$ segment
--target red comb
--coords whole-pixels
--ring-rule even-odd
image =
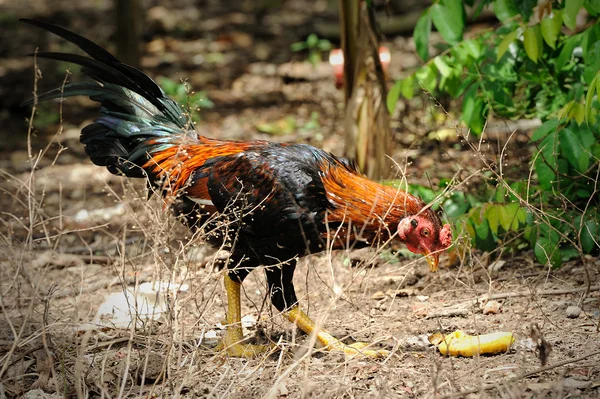
[[[439,240],[441,245],[446,248],[450,246],[452,242],[452,232],[449,224],[445,224],[440,231],[439,236]]]

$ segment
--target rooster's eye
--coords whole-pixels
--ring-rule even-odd
[[[412,219],[411,221],[411,225],[414,229],[415,228],[418,226],[418,223],[416,219]]]
[[[424,237],[429,237],[430,235],[430,230],[426,228],[425,228],[421,231],[421,235]]]

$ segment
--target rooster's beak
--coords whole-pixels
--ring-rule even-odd
[[[438,270],[439,258],[439,253],[433,253],[425,252],[424,254],[429,265],[429,268],[431,272],[435,272]]]

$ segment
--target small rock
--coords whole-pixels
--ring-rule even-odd
[[[256,323],[256,319],[254,316],[250,315],[246,315],[242,317],[241,320],[242,327],[248,328],[252,328],[255,327]]]
[[[377,300],[381,300],[386,298],[388,296],[382,291],[376,291],[371,297],[371,299]]]
[[[427,335],[421,335],[417,336],[412,336],[407,339],[404,344],[404,349],[412,351],[423,351],[427,349],[430,345]]]
[[[413,312],[415,317],[425,317],[428,315],[429,311],[427,305],[424,303],[415,303],[411,305],[411,309]]]
[[[566,316],[569,318],[578,318],[582,310],[579,306],[568,306],[566,310]]]
[[[417,295],[416,297],[418,301],[423,302],[424,302],[428,301],[429,297],[430,296],[422,295]]]
[[[572,305],[573,305],[573,303],[572,301],[564,300],[558,300],[560,301],[556,301],[555,304],[558,309],[565,309]]]
[[[501,304],[497,301],[493,300],[491,300],[486,302],[483,306],[482,311],[484,315],[491,314],[496,314],[500,313]]]
[[[502,260],[498,260],[494,262],[493,262],[488,266],[488,270],[491,272],[498,272],[506,263],[506,261]]]

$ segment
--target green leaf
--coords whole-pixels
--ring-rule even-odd
[[[596,13],[600,13],[600,0],[586,0],[586,4],[585,6],[591,11]]]
[[[318,50],[323,51],[328,51],[332,49],[333,47],[330,41],[328,40],[323,39],[319,41],[317,46]]]
[[[528,22],[530,18],[533,13],[534,7],[538,4],[537,0],[519,0],[521,1],[515,2],[515,3],[524,20]]]
[[[479,41],[474,39],[469,39],[471,40],[466,40],[462,42],[459,46],[460,48],[464,48],[469,55],[474,59],[478,59],[482,54],[483,50],[482,45]]]
[[[590,84],[586,95],[585,106],[585,116],[586,120],[589,120],[592,107],[592,103],[594,98],[594,94],[596,93],[597,82],[599,74],[596,74],[596,75]]]
[[[408,191],[412,194],[418,196],[426,203],[430,203],[435,199],[436,195],[435,191],[428,187],[423,186],[416,184],[410,184],[408,187]],[[397,179],[388,181],[383,184],[390,185],[395,188],[406,189],[406,181],[401,179]]]
[[[572,118],[576,121],[578,125],[581,125],[585,119],[585,105],[578,102],[574,104],[572,108],[571,113]]]
[[[598,237],[600,232],[598,224],[595,220],[588,218],[583,224],[579,234],[579,237],[582,249],[584,253],[590,253],[599,245],[598,242],[600,242]]]
[[[540,186],[543,190],[547,191],[551,191],[553,186],[554,181],[556,177],[556,172],[549,165],[545,163],[543,158],[539,157],[535,161],[534,165]]]
[[[540,232],[540,236],[543,236],[548,238],[554,243],[558,244],[560,240],[560,235],[556,229],[551,225],[548,224],[544,222],[543,222],[539,224]]]
[[[482,241],[488,240],[490,229],[489,225],[486,218],[481,222],[483,223],[478,224],[474,222],[472,222],[475,228],[476,236],[476,237]]]
[[[444,4],[440,3],[433,4],[430,8],[431,17],[436,28],[444,40],[448,43],[454,45],[458,43],[462,40],[464,28],[464,12],[462,2],[462,0],[445,0]]]
[[[506,52],[509,48],[510,44],[514,42],[518,35],[518,30],[514,30],[509,33],[505,35],[503,39],[499,45],[497,49],[497,54],[496,61],[498,62]]]
[[[505,186],[501,184],[500,184],[496,186],[496,191],[494,195],[495,199],[496,202],[500,203],[504,203],[507,196],[507,191]]]
[[[559,132],[559,136],[561,151],[563,155],[572,166],[578,171],[582,173],[586,171],[589,166],[590,157],[588,152],[584,150],[578,137],[570,128],[564,128]]]
[[[176,94],[179,84],[173,80],[169,78],[161,76],[160,75],[157,79],[159,83],[159,84],[165,92],[167,94],[173,96]]]
[[[570,120],[571,111],[575,102],[574,100],[567,103],[559,110],[557,114],[557,118],[562,121],[563,119],[567,122],[571,121]]]
[[[534,141],[540,140],[544,138],[551,132],[556,132],[556,130],[558,126],[558,120],[556,119],[550,119],[537,128],[532,135],[531,140]]]
[[[538,59],[541,57],[543,49],[543,44],[542,39],[541,30],[539,25],[534,25],[525,30],[524,35],[523,41],[525,49],[527,55],[533,62],[537,63]]]
[[[582,33],[581,41],[580,43],[582,51],[583,56],[586,66],[597,66],[598,56],[593,50],[597,45],[600,38],[600,24],[596,23],[590,27],[583,32]]]
[[[535,255],[537,259],[542,265],[546,265],[550,264],[554,268],[559,267],[561,263],[561,259],[560,252],[558,246],[558,242],[555,242],[546,237],[538,237],[535,244],[534,251]]]
[[[539,151],[534,157],[534,168],[538,178],[540,186],[544,191],[551,191],[553,187],[553,184],[556,178],[557,158],[555,151],[556,143],[558,135],[555,129],[548,134],[547,134],[538,147]]]
[[[305,42],[297,42],[290,45],[290,47],[291,51],[296,52],[303,50],[307,48],[307,46]]]
[[[465,199],[464,193],[460,192],[454,192],[448,199],[444,201],[443,205],[445,212],[448,216],[452,218],[465,214],[469,208],[469,204]]]
[[[437,78],[436,74],[431,65],[426,65],[418,70],[415,74],[415,77],[417,80],[427,91],[432,92],[435,90],[437,81],[436,78]]]
[[[319,40],[318,36],[314,33],[313,33],[309,35],[306,40],[306,43],[309,48],[313,48],[316,47],[319,41]]]
[[[577,34],[572,36],[566,40],[564,42],[563,46],[559,55],[556,61],[556,65],[555,67],[557,72],[562,71],[564,67],[573,57],[573,53],[574,49],[578,46],[581,41],[581,34]]]
[[[386,103],[388,111],[390,115],[393,114],[395,107],[401,93],[402,85],[403,80],[399,80],[395,82],[395,83],[389,91],[387,95]]]
[[[500,224],[506,232],[510,231],[514,231],[518,229],[519,225],[519,218],[518,214],[521,209],[518,203],[511,203],[502,206],[501,209],[499,222]]]
[[[322,60],[321,55],[322,54],[316,51],[311,51],[308,56],[308,62],[314,66],[318,65],[321,61]]]
[[[515,0],[495,0],[493,3],[494,13],[495,11],[496,16],[501,22],[505,22],[513,17],[518,14],[518,9],[515,4]]]
[[[499,221],[501,217],[500,205],[493,204],[489,204],[486,211],[485,216],[488,222],[490,230],[496,235],[498,235]]]
[[[580,10],[583,5],[584,0],[565,0],[564,5],[565,3],[564,10],[563,21],[565,25],[571,30],[575,30],[576,24],[576,17]]]
[[[520,224],[524,224],[526,223],[527,215],[527,211],[525,208],[521,207],[519,207],[519,209],[516,214],[516,221]]]
[[[570,245],[565,245],[560,247],[561,260],[564,262],[580,257],[580,251],[576,248]]]
[[[594,133],[589,125],[583,125],[583,124],[576,127],[574,125],[573,127],[581,143],[583,148],[589,151],[598,140],[594,137]]]
[[[461,79],[459,87],[456,90],[456,94],[455,98],[463,94],[477,79],[475,76],[471,75]]]
[[[442,56],[438,56],[433,59],[434,63],[441,75],[445,77],[451,76],[453,72],[452,68],[449,67],[444,60]]]
[[[414,75],[411,75],[402,80],[401,87],[401,92],[402,96],[409,100],[413,98],[414,94],[415,85],[414,84],[414,79],[415,81]]]
[[[591,83],[596,76],[597,75],[600,63],[600,36],[592,46],[584,57],[584,64],[583,77],[585,82],[589,85],[591,85]]]
[[[482,133],[485,124],[484,109],[484,102],[482,97],[478,92],[478,85],[472,85],[467,92],[465,92],[463,99],[463,114],[461,118],[474,134],[478,135]]]
[[[467,231],[468,235],[471,238],[471,242],[475,245],[476,239],[476,232],[472,222],[466,221],[464,224],[465,227]]]
[[[427,61],[429,53],[428,54],[429,39],[431,31],[432,25],[431,16],[429,10],[426,10],[421,16],[418,20],[415,26],[413,34],[413,38],[415,42],[416,49],[419,56],[423,61]]]
[[[552,49],[556,49],[556,42],[562,26],[562,11],[555,10],[552,16],[544,18],[540,22],[542,36],[547,45],[551,47]]]

